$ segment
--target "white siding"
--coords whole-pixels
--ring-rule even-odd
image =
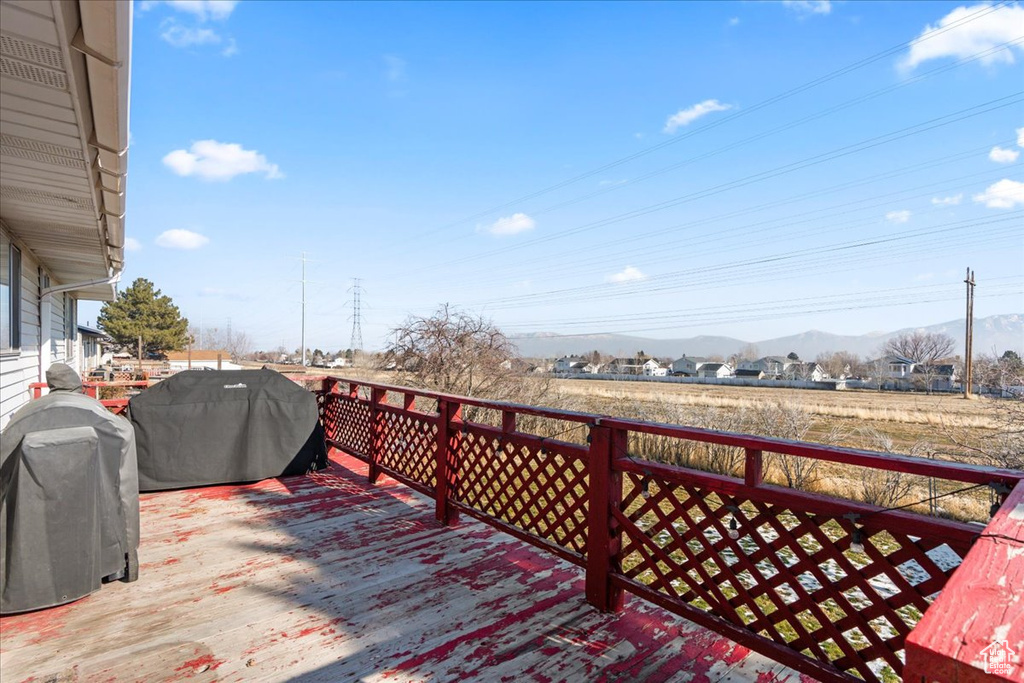
[[[49,297],[53,303],[48,324],[51,334],[51,347],[43,356],[43,365],[40,361],[40,281],[44,277],[38,263],[27,249],[22,249],[21,306],[21,346],[19,352],[0,355],[0,428],[6,426],[11,414],[30,400],[30,384],[44,379],[45,371],[51,362],[64,362],[66,356],[66,322],[64,316],[64,297],[60,294]],[[76,306],[77,302],[69,298],[70,305]],[[74,353],[70,362],[74,368]],[[60,283],[50,282],[51,286]]]

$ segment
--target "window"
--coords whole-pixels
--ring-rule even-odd
[[[74,358],[76,351],[77,327],[77,303],[75,298],[68,293],[64,293],[64,320],[66,347],[65,359],[68,363]]]
[[[0,352],[8,352],[17,351],[21,345],[21,252],[0,232]]]

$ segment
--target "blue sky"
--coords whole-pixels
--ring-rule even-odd
[[[489,317],[509,334],[620,332],[656,337],[720,334],[755,340],[813,329],[849,334],[936,323],[961,317],[964,268],[977,271],[976,316],[1024,312],[1024,139],[1024,6],[935,2],[527,3],[291,3],[190,1],[135,3],[126,283],[145,276],[172,297],[193,323],[245,331],[259,348],[299,346],[301,253],[306,251],[307,346],[334,350],[349,346],[352,278],[362,278],[365,346],[380,349],[389,329],[411,314],[428,314],[443,301]],[[81,319],[95,319],[96,306],[86,305]]]

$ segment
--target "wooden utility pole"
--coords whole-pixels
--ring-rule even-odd
[[[965,279],[966,289],[965,357],[963,384],[964,397],[969,398],[972,392],[973,376],[973,362],[972,358],[973,348],[973,307],[975,280],[973,272],[968,266]]]

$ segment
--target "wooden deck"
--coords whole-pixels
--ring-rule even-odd
[[[455,528],[440,528],[433,520],[433,502],[386,478],[370,487],[361,461],[337,455],[329,469],[311,476],[283,478],[246,486],[226,486],[142,495],[141,575],[135,584],[114,583],[73,605],[0,619],[0,666],[4,681],[206,680],[391,681],[798,681],[801,676],[718,635],[627,595],[626,609],[619,615],[600,614],[584,601],[583,570],[477,522],[465,519]]]

